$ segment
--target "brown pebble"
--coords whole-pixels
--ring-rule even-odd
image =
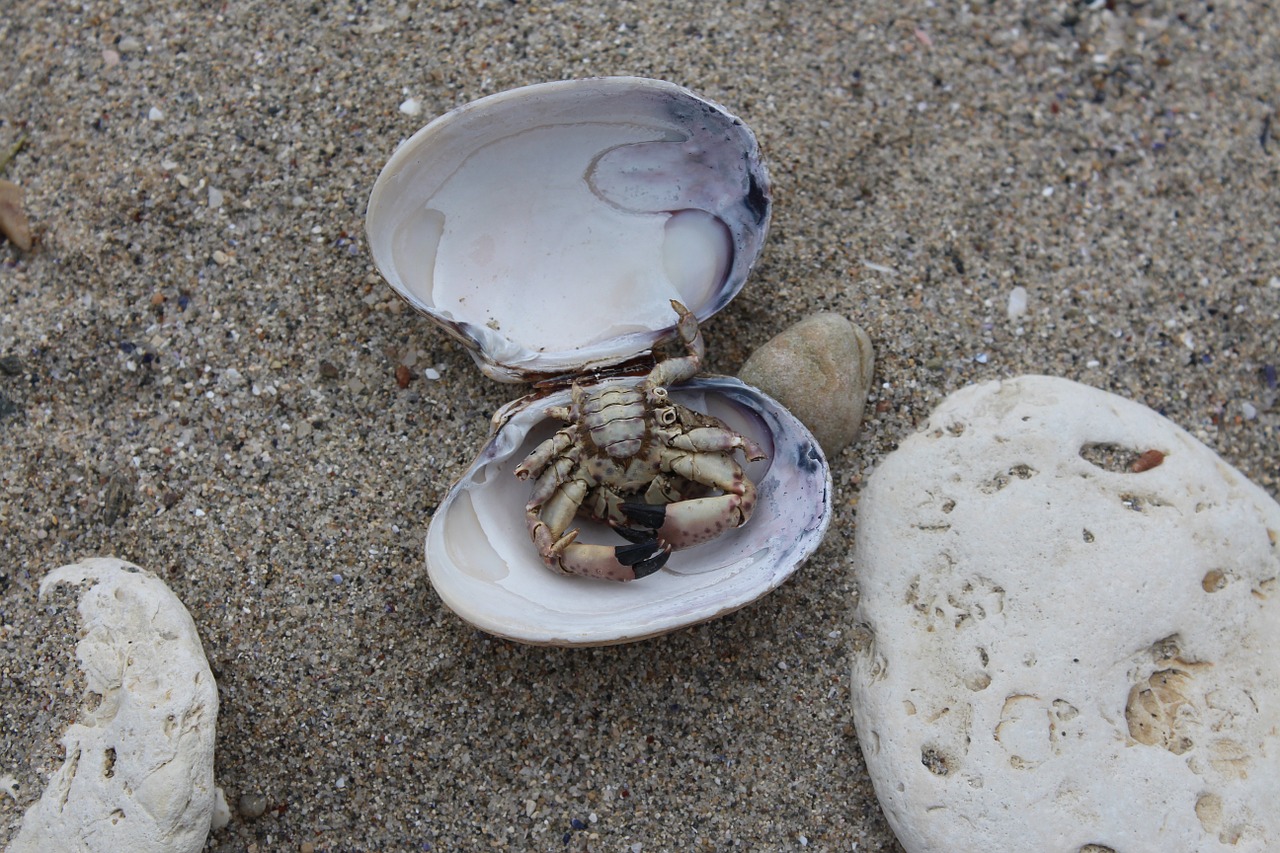
[[[823,312],[811,316],[784,330],[751,354],[738,373],[741,380],[762,390],[789,409],[813,434],[828,457],[837,454],[855,439],[859,431],[874,370],[874,356],[871,341],[865,332],[841,315]]]
[[[412,374],[409,368],[402,364],[396,366],[395,374],[397,385],[402,389],[407,387],[410,383],[412,378]]]
[[[17,185],[7,180],[0,179],[0,230],[20,251],[29,252],[32,246],[32,237],[28,220],[23,208],[23,190]]]
[[[157,292],[150,298],[150,303],[153,307],[162,305],[167,300],[163,293]]]
[[[339,378],[340,372],[336,365],[329,361],[325,360],[320,362],[319,367],[319,373],[321,377],[328,379],[334,379]]]
[[[1140,473],[1159,466],[1163,462],[1165,455],[1160,451],[1152,449],[1143,453],[1131,464],[1131,471],[1135,473]]]

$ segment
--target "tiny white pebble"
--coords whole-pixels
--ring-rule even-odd
[[[208,187],[208,204],[210,208],[217,209],[223,205],[224,201],[224,192],[213,187]]]
[[[1007,315],[1012,320],[1026,313],[1027,309],[1027,292],[1025,288],[1021,286],[1016,286],[1010,292],[1008,300]]]
[[[201,508],[195,508],[193,514],[197,517],[204,517],[205,513]]]
[[[1100,366],[1100,362],[1095,359],[1091,359],[1086,362],[1086,367],[1091,368],[1095,368]]]
[[[1256,407],[1251,403],[1246,401],[1241,403],[1241,407],[1243,416],[1246,420],[1254,420],[1257,416],[1258,412]]]
[[[161,121],[164,117],[164,113],[158,108],[153,106],[149,109],[148,116],[148,120],[155,122]]]
[[[975,356],[975,361],[980,364],[986,364],[988,361],[988,354],[984,352]]]
[[[427,379],[432,381],[440,379],[440,372],[434,368],[426,368],[423,372],[423,376]]]
[[[346,781],[345,777],[338,777],[335,783],[335,787],[339,789],[343,789],[346,785]]]
[[[420,99],[414,98],[408,98],[400,104],[399,111],[403,114],[410,116],[415,116],[421,113],[422,107]]]
[[[1046,186],[1041,192],[1042,197],[1047,198],[1051,197],[1054,193],[1054,188],[1051,186]]]

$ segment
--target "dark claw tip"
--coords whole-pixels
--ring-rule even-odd
[[[636,543],[653,542],[655,539],[654,531],[627,527],[615,527],[614,530],[621,536],[631,542]]]
[[[654,573],[663,567],[669,558],[669,551],[664,550],[651,558],[631,566],[636,579],[640,579],[648,576]]]
[[[651,538],[645,541],[630,545],[615,546],[615,559],[623,566],[634,567],[665,552],[655,539]]]
[[[619,507],[628,520],[641,527],[655,530],[661,527],[665,520],[665,512],[666,506],[662,504],[650,504],[635,502],[623,502]]]

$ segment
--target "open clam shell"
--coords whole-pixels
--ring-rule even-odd
[[[671,83],[641,78],[613,77],[538,84],[485,97],[437,118],[401,145],[386,164],[370,196],[366,225],[373,258],[383,276],[402,297],[465,344],[485,374],[503,381],[528,380],[598,368],[645,354],[670,333],[674,320],[669,300],[678,299],[703,321],[724,306],[741,288],[761,248],[770,216],[770,186],[752,131],[725,109]]]
[[[758,489],[757,509],[748,523],[710,542],[673,553],[666,568],[642,580],[624,584],[559,574],[543,565],[524,527],[524,506],[531,488],[514,477],[513,470],[538,443],[564,424],[545,416],[548,406],[568,404],[570,390],[516,401],[494,416],[499,427],[471,466],[452,488],[432,519],[425,546],[430,581],[446,605],[467,621],[492,634],[527,643],[567,646],[604,645],[638,640],[718,617],[748,604],[781,584],[822,541],[830,514],[831,484],[828,466],[814,437],[788,411],[758,390],[728,377],[701,377],[670,390],[673,398],[686,406],[715,415],[762,446],[769,458],[745,466]],[[609,528],[578,518],[582,541],[623,543]]]

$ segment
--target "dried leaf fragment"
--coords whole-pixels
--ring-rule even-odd
[[[4,179],[0,179],[0,230],[20,251],[29,252],[32,245],[32,236],[27,217],[23,209],[23,192],[20,186]]]

